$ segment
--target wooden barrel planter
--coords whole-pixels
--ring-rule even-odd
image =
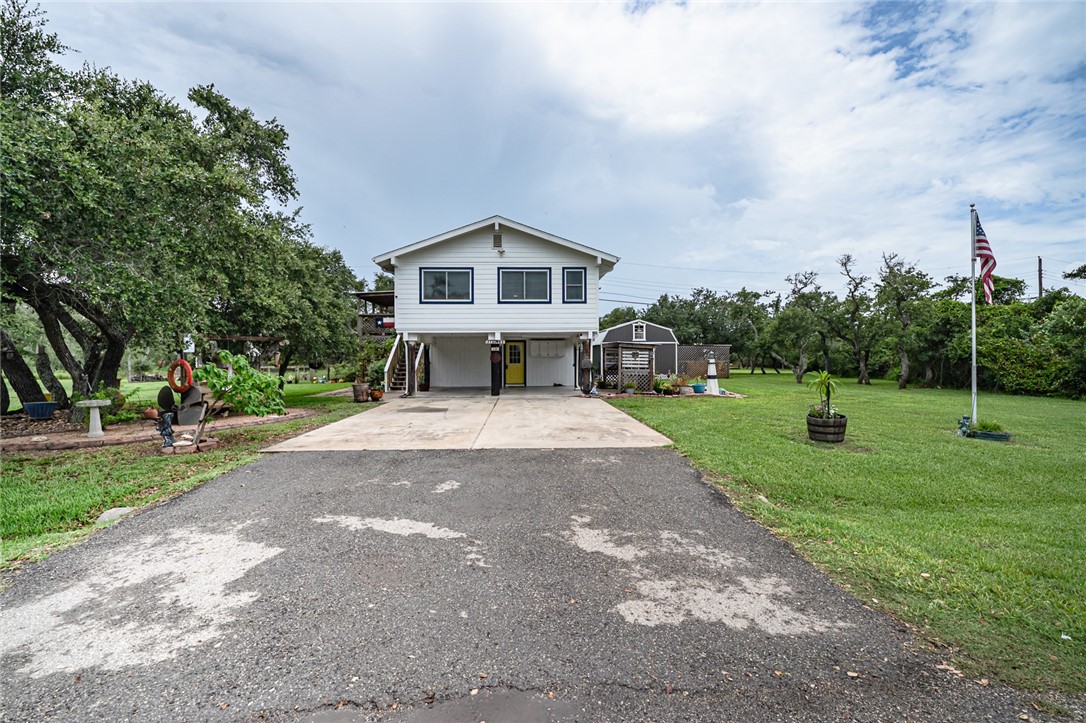
[[[838,418],[825,419],[819,417],[807,416],[807,427],[809,439],[813,441],[833,443],[839,443],[844,441],[847,422],[847,417],[843,416]]]

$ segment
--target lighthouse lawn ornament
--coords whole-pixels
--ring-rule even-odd
[[[707,384],[706,392],[710,395],[719,395],[720,391],[717,379],[717,372],[715,356],[715,352],[709,350],[708,355]]]

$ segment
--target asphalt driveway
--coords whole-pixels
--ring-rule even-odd
[[[662,449],[305,452],[270,456],[162,505],[138,514],[20,573],[0,596],[0,719],[20,720],[354,720],[949,721],[1044,719],[1022,695],[959,678],[914,646],[907,630],[840,591],[782,542],[737,512],[673,451]]]

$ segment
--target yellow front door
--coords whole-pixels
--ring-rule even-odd
[[[525,357],[526,343],[522,341],[506,342],[505,347],[505,385],[525,385]]]

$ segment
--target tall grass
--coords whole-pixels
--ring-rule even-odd
[[[897,389],[895,384],[879,381],[869,387],[845,383],[834,403],[848,418],[847,440],[839,446],[808,442],[804,414],[814,395],[788,375],[750,376],[742,372],[722,381],[729,390],[748,395],[746,399],[622,399],[613,403],[675,440],[676,448],[725,488],[737,505],[792,542],[799,551],[860,598],[919,627],[933,645],[946,646],[970,672],[1028,688],[1086,692],[1086,402],[981,394],[979,419],[997,422],[1014,435],[1010,444],[956,437],[956,422],[971,406],[968,391]]]

